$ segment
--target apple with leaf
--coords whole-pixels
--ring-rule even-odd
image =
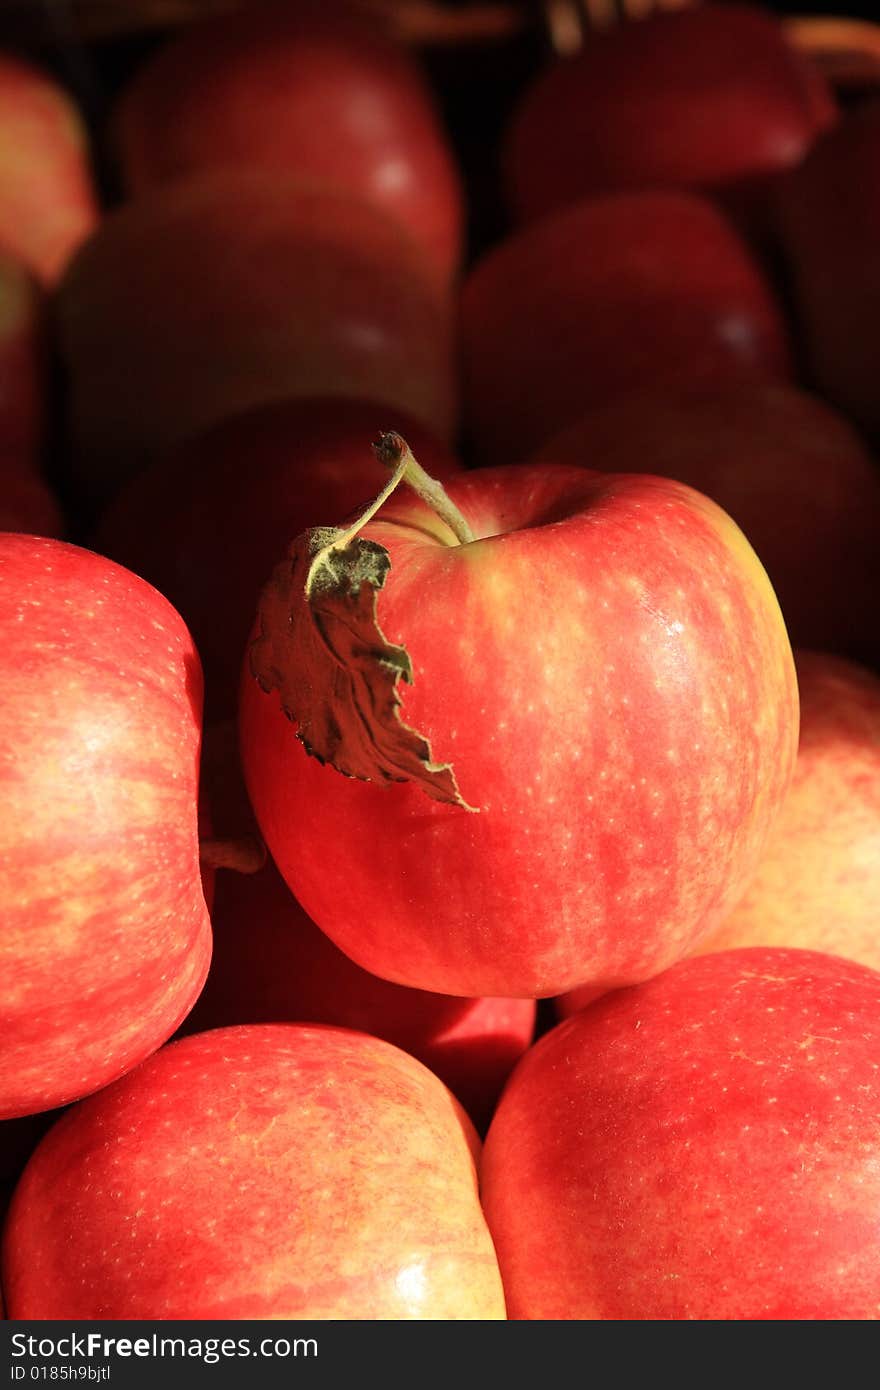
[[[546,465],[474,470],[439,485],[419,470],[403,440],[391,433],[378,446],[394,475],[375,503],[350,526],[315,528],[298,537],[264,589],[242,680],[240,734],[244,772],[261,831],[281,873],[308,914],[357,964],[392,981],[450,994],[540,997],[588,982],[607,989],[649,977],[689,952],[722,919],[745,887],[792,776],[799,714],[794,668],[783,620],[765,573],[745,539],[725,513],[703,496],[671,480]],[[393,490],[405,478],[419,489]]]

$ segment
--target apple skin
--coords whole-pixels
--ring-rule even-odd
[[[880,677],[856,665],[826,654],[797,651],[796,657],[801,707],[801,726],[798,756],[791,787],[749,889],[719,929],[701,949],[718,950],[741,946],[786,946],[807,948],[841,955],[880,971],[880,935],[877,918],[880,901]]]
[[[428,85],[410,50],[388,36],[378,24],[340,4],[298,0],[298,5],[266,4],[211,18],[164,46],[144,64],[123,92],[112,122],[124,180],[131,193],[210,168],[257,167],[330,179],[375,202],[400,221],[425,250],[443,280],[456,274],[462,250],[463,198],[458,171]]]
[[[70,420],[79,486],[104,499],[165,449],[243,409],[283,398],[332,394],[380,401],[411,415],[446,439],[453,431],[456,407],[452,354],[452,308],[419,247],[380,208],[334,187],[263,171],[210,172],[151,191],[111,214],[77,257],[58,293],[59,342],[71,380]]]
[[[213,955],[206,985],[180,1030],[186,1034],[229,1025],[278,1022],[323,1023],[347,1027],[385,1039],[417,1058],[438,1076],[460,1100],[479,1131],[484,1133],[506,1078],[534,1038],[537,1010],[533,1000],[496,998],[467,999],[408,988],[384,981],[357,966],[308,918],[270,860],[257,874],[218,873],[212,911]],[[239,769],[235,723],[229,722],[206,729],[202,782],[208,788],[215,828],[221,836],[240,836],[256,830]]]
[[[510,1079],[486,1139],[482,1176],[483,1203],[497,1249],[511,1319],[644,1320],[876,1319],[880,1288],[876,1235],[880,1188],[878,1053],[880,1046],[880,975],[863,966],[817,952],[755,948],[707,955],[681,963],[650,982],[607,996],[558,1025],[527,1054]]]
[[[54,286],[74,252],[95,226],[99,213],[85,128],[77,108],[66,91],[47,73],[10,53],[0,53],[0,246],[20,258],[45,286]]]
[[[647,471],[675,478],[710,496],[739,524],[764,565],[778,597],[792,644],[838,652],[866,660],[880,658],[880,634],[875,597],[880,587],[880,469],[851,423],[820,399],[785,383],[685,383],[635,392],[597,408],[541,446],[533,459],[598,466],[609,472]]]
[[[486,464],[521,460],[552,435],[612,396],[677,378],[704,380],[790,378],[792,367],[786,329],[780,308],[741,239],[709,201],[690,194],[648,192],[611,195],[573,205],[505,239],[477,261],[465,282],[460,300],[465,421],[476,456]]]
[[[818,389],[873,437],[880,440],[880,401],[877,389],[877,363],[880,358],[880,273],[876,251],[880,232],[880,190],[876,176],[880,153],[880,100],[875,99],[845,114],[838,125],[817,141],[802,165],[779,180],[775,193],[774,224],[791,284],[794,310],[806,352],[807,367]]]
[[[616,191],[658,188],[698,191],[718,196],[753,223],[763,223],[767,190],[778,173],[800,162],[818,133],[835,121],[836,109],[832,90],[818,69],[787,41],[780,19],[755,7],[726,4],[699,6],[674,13],[659,11],[639,22],[594,33],[576,56],[546,67],[525,92],[507,130],[502,154],[509,202],[517,221],[532,221],[581,199]]]
[[[445,487],[477,536],[475,544],[450,545],[451,532],[417,498],[394,495],[361,534],[387,547],[393,567],[377,599],[377,619],[388,641],[408,648],[415,678],[402,694],[402,719],[430,742],[433,760],[452,763],[466,808],[434,801],[413,782],[391,785],[350,780],[305,754],[275,692],[265,694],[244,664],[240,712],[240,750],[251,802],[273,860],[309,916],[359,965],[389,980],[442,993],[537,998],[590,982],[607,988],[649,977],[692,949],[742,894],[790,779],[798,739],[795,671],[779,609],[763,569],[738,529],[712,502],[680,484],[652,477],[590,474],[579,468],[513,466],[462,473]]]
[[[504,1319],[505,1311],[497,1264],[478,1200],[477,1172],[480,1144],[467,1117],[440,1081],[418,1062],[383,1041],[346,1030],[281,1024],[224,1029],[187,1038],[164,1048],[126,1078],[72,1109],[44,1139],[19,1182],[9,1214],[3,1245],[3,1285],[10,1315],[15,1319]]]
[[[211,928],[200,884],[197,809],[202,690],[198,656],[182,621],[166,600],[136,576],[88,551],[59,541],[7,534],[0,537],[2,671],[0,675],[0,743],[3,747],[0,897],[4,904],[0,962],[3,1064],[0,1068],[0,1119],[39,1112],[85,1095],[119,1076],[164,1042],[193,1004],[208,970]]]
[[[235,716],[242,657],[262,586],[289,540],[309,526],[341,519],[376,494],[387,479],[369,444],[392,421],[407,437],[431,474],[444,478],[461,467],[447,445],[405,413],[379,402],[323,397],[271,403],[239,414],[186,441],[126,485],[105,510],[91,538],[95,548],[149,580],[174,604],[191,630],[202,660],[206,686],[206,723]]]

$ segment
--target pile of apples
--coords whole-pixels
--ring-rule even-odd
[[[538,49],[493,151],[500,231],[479,244],[473,188],[420,57],[361,4],[278,0],[242,6],[157,41],[89,135],[71,94],[30,55],[0,53],[0,1183],[6,1186],[0,1286],[7,1319],[875,1319],[880,1311],[880,464],[880,102],[841,99],[768,10],[718,2],[623,23],[561,60]]]

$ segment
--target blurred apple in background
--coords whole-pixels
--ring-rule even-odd
[[[66,523],[58,500],[49,486],[38,477],[14,473],[4,474],[0,469],[0,531],[25,533],[31,535],[60,538],[66,533]]]
[[[768,186],[779,172],[800,162],[817,134],[835,120],[836,110],[832,90],[818,69],[788,41],[779,18],[755,6],[702,3],[677,12],[659,12],[588,35],[579,53],[544,69],[525,91],[507,131],[502,155],[510,204],[518,221],[532,221],[581,198],[622,190],[683,189],[721,196],[726,205],[762,228]]]
[[[257,608],[260,591],[287,545],[309,525],[335,524],[377,493],[387,480],[387,472],[377,461],[370,444],[389,425],[404,431],[433,475],[444,478],[460,467],[448,446],[404,411],[381,402],[332,397],[306,398],[252,408],[187,441],[127,485],[105,511],[91,540],[96,548],[149,580],[176,606],[192,632],[202,660],[206,685],[206,713],[209,720],[230,717],[237,705],[242,657]]]
[[[330,179],[377,203],[401,222],[423,247],[443,280],[457,273],[461,254],[464,216],[463,194],[452,150],[414,51],[391,38],[377,21],[336,0],[297,0],[297,4],[252,4],[191,26],[147,61],[123,93],[113,120],[124,183],[135,194],[158,183],[185,177],[205,169],[258,168]]]
[[[792,785],[757,871],[743,899],[719,929],[700,947],[701,951],[753,945],[797,946],[835,953],[880,970],[880,678],[854,664],[820,653],[796,652],[801,708],[800,744]]]
[[[479,260],[464,283],[461,307],[464,405],[469,442],[482,463],[516,462],[589,409],[627,391],[676,379],[709,380],[788,378],[792,369],[786,326],[779,305],[743,243],[719,212],[706,199],[679,193],[630,193],[581,202],[511,236]]]
[[[202,987],[210,956],[210,924],[200,882],[197,807],[202,691],[198,656],[179,614],[147,583],[94,553],[57,541],[5,534],[0,539],[0,732],[3,817],[0,821],[0,899],[4,906],[0,963],[0,1119],[35,1113],[87,1094],[121,1075],[160,1045],[179,1024]]]
[[[30,272],[19,258],[0,250],[0,480],[11,472],[33,476],[40,475],[48,405],[46,384],[47,356],[44,297]]]
[[[48,1111],[22,1117],[0,1121],[0,1186],[14,1183],[17,1179],[40,1139],[61,1112]]]
[[[51,75],[10,53],[0,53],[0,247],[20,258],[43,284],[55,285],[75,250],[96,225],[99,213],[85,126],[73,100]]]
[[[410,989],[377,978],[350,961],[307,917],[271,861],[253,876],[227,871],[217,874],[212,914],[213,956],[206,985],[181,1031],[188,1033],[234,1024],[273,1022],[327,1023],[365,1031],[401,1047],[434,1071],[457,1096],[479,1129],[484,1131],[507,1075],[533,1039],[537,1009],[533,1000],[493,998],[470,999]],[[203,758],[203,776],[217,834],[236,837],[256,830],[239,767],[235,724],[207,728]]]
[[[767,570],[779,600],[792,644],[838,651],[865,659],[880,659],[880,618],[876,601],[880,586],[880,470],[853,426],[825,402],[794,387],[769,381],[678,384],[631,393],[597,408],[541,446],[535,458],[551,462],[577,463],[610,472],[651,472],[678,479],[713,498],[741,527]]]
[[[452,350],[452,306],[420,248],[393,219],[372,204],[336,188],[267,171],[237,171],[206,174],[151,191],[111,214],[75,261],[59,293],[59,342],[70,378],[71,424],[79,484],[94,496],[108,496],[164,449],[250,406],[294,396],[333,394],[379,401],[407,413],[446,438],[457,420]]]
[[[790,277],[795,315],[804,344],[807,368],[819,390],[880,441],[880,392],[877,385],[880,360],[880,187],[880,100],[874,100],[847,112],[838,125],[818,140],[802,165],[781,179],[775,195],[775,224],[781,250]]]
[[[49,434],[52,403],[48,386],[49,363],[45,327],[46,314],[43,291],[21,260],[0,250],[0,531],[17,531],[49,536],[61,536],[65,526],[60,504],[43,475],[45,445]]]
[[[465,1114],[442,1083],[422,1065],[390,1044],[350,1030],[290,1025],[257,1025],[198,1034],[166,1047],[120,1082],[70,1110],[42,1142],[17,1187],[4,1234],[2,1275],[9,1316],[18,1319],[504,1319],[505,1311],[498,1266],[478,1197],[479,1141]]]
[[[876,1239],[880,1184],[880,973],[819,952],[753,948],[705,955],[682,963],[644,984],[610,994],[561,1023],[535,1046],[513,1072],[489,1130],[484,1151],[482,1197],[500,1263],[511,1319],[652,1320],[774,1320],[873,1319],[880,1299],[880,1255]]]

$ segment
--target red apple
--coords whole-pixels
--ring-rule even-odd
[[[93,228],[99,215],[85,127],[79,111],[67,92],[47,73],[10,53],[0,53],[0,246],[19,257],[44,284],[55,284],[75,250]]]
[[[415,497],[394,494],[356,543],[317,559],[310,611],[303,582],[311,536],[300,538],[267,587],[241,688],[241,748],[249,792],[268,849],[307,914],[360,966],[397,983],[453,994],[538,997],[589,982],[610,987],[648,977],[691,950],[741,895],[789,781],[797,745],[795,672],[779,609],[763,570],[741,534],[721,509],[684,486],[659,478],[602,475],[569,466],[476,470],[448,480],[452,524]]]
[[[10,1316],[15,1319],[504,1319],[499,1271],[476,1191],[479,1142],[464,1113],[440,1081],[418,1062],[385,1042],[343,1029],[265,1025],[220,1030],[191,1037],[163,1049],[130,1075],[69,1111],[43,1141],[20,1180],[8,1218],[3,1247],[3,1285]]]
[[[582,198],[616,191],[658,188],[691,190],[720,195],[728,204],[761,219],[767,186],[776,175],[801,160],[817,134],[834,120],[836,107],[828,83],[809,59],[791,45],[778,18],[755,6],[708,4],[673,13],[658,11],[638,23],[622,24],[591,34],[576,56],[547,67],[526,90],[508,128],[503,155],[510,203],[518,220],[534,220]]]
[[[152,191],[112,214],[76,259],[61,289],[58,310],[61,347],[71,378],[71,417],[80,481],[94,494],[108,494],[167,447],[248,407],[284,398],[331,394],[383,401],[448,437],[455,415],[451,349],[451,308],[423,254],[394,220],[370,203],[333,188],[271,173],[239,171],[208,173]]]
[[[755,875],[744,897],[702,950],[755,945],[804,947],[838,954],[880,970],[880,932],[877,925],[880,900],[880,677],[853,664],[824,654],[801,652],[796,653],[802,718],[798,756],[792,785]]]
[[[789,386],[769,381],[758,383],[683,384],[633,393],[596,408],[542,446],[535,457],[549,461],[582,464],[612,472],[648,471],[677,479],[711,496],[740,525],[766,568],[777,595],[792,643],[863,656],[880,656],[880,633],[875,598],[880,586],[880,470],[851,424],[819,399]]]
[[[876,253],[880,234],[880,101],[875,100],[846,114],[837,127],[818,140],[803,164],[778,182],[775,215],[778,235],[791,280],[795,310],[805,345],[809,370],[819,390],[876,437],[880,438],[880,400],[877,389],[877,365],[880,358],[880,262]]]
[[[5,534],[0,539],[0,731],[3,817],[0,821],[0,900],[4,904],[0,946],[0,1119],[38,1112],[87,1094],[135,1066],[171,1034],[193,1003],[207,974],[211,931],[198,873],[197,787],[202,691],[198,656],[180,617],[156,591],[126,570],[88,551],[57,541]]]
[[[560,429],[614,395],[677,378],[704,380],[786,378],[792,369],[781,311],[742,242],[710,203],[695,196],[673,193],[616,194],[570,207],[507,239],[479,260],[464,285],[461,307],[465,414],[472,441],[481,460],[495,463],[519,460]]]
[[[461,252],[463,216],[462,192],[451,146],[440,123],[429,86],[412,51],[392,39],[364,13],[327,0],[299,0],[295,7],[282,3],[254,5],[194,25],[151,57],[124,91],[113,122],[125,183],[134,192],[206,169],[258,167],[331,179],[374,201],[399,220],[424,247],[442,277],[448,280],[457,270]]]
[[[383,980],[361,969],[338,949],[302,910],[270,860],[260,872],[249,875],[227,871],[218,875],[212,912],[213,954],[206,985],[182,1029],[188,1033],[227,1025],[272,1022],[328,1023],[363,1031],[401,1047],[434,1071],[462,1103],[479,1129],[484,1131],[507,1075],[534,1038],[536,1007],[533,1000],[494,998],[468,999],[406,988]],[[203,759],[203,785],[207,779],[216,829],[220,835],[238,837],[255,829],[238,767],[235,724],[208,728]]]
[[[126,486],[105,512],[93,537],[94,546],[150,581],[173,603],[190,627],[202,660],[206,683],[206,710],[210,719],[230,718],[235,714],[242,657],[261,587],[288,541],[306,527],[329,517],[344,516],[377,492],[386,478],[369,444],[391,420],[410,437],[431,471],[443,478],[460,466],[446,445],[404,413],[381,403],[329,397],[280,402],[251,409],[187,441]]]
[[[880,1189],[880,1083],[880,975],[862,966],[820,953],[757,948],[709,955],[680,964],[647,984],[611,994],[554,1028],[520,1063],[506,1088],[485,1143],[482,1198],[498,1254],[511,1319],[536,1320],[814,1320],[875,1318],[880,1297],[880,1266],[876,1236]]]

